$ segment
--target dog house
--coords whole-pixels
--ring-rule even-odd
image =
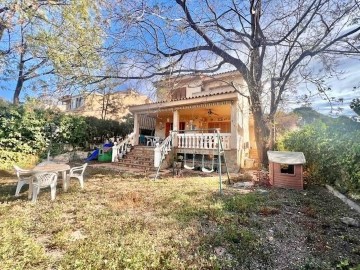
[[[301,152],[272,151],[271,151],[268,151],[267,153],[269,161],[269,174],[270,184],[275,187],[279,187],[286,188],[302,190],[303,188],[303,166],[306,162],[304,154]]]

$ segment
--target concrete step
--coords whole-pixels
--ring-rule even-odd
[[[154,155],[154,150],[146,150],[138,149],[134,149],[132,150],[128,153],[126,154],[139,154],[144,155],[142,154],[150,155]]]
[[[142,151],[137,151],[139,152],[135,151],[131,151],[131,152],[125,154],[128,155],[134,155],[149,156],[154,156],[154,152]]]
[[[150,158],[144,157],[135,156],[133,157],[123,157],[122,160],[133,160],[139,162],[139,161],[142,162],[154,162],[154,158]]]
[[[118,163],[119,167],[133,168],[141,170],[154,171],[155,169],[156,168],[152,165],[137,164],[131,163],[126,163],[120,162]]]
[[[131,168],[142,170],[152,171],[155,170],[154,165],[154,148],[152,147],[140,146],[134,146],[123,158],[118,161],[118,164],[120,167]]]
[[[129,155],[125,155],[124,158],[140,159],[154,159],[154,155],[148,156],[148,155],[132,154],[127,154]]]
[[[121,159],[123,160],[119,160],[119,163],[124,164],[129,164],[140,165],[153,166],[154,163],[150,161],[145,161],[147,162],[142,161],[132,160],[127,160]]]

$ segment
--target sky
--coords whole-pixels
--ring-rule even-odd
[[[332,89],[329,93],[329,97],[342,98],[344,99],[344,103],[340,106],[343,110],[342,115],[356,115],[349,106],[351,101],[355,98],[360,98],[360,59],[343,59],[340,63],[337,69],[343,73],[339,78],[334,78],[330,79],[325,83]],[[324,100],[320,98],[318,98],[313,101],[312,106],[314,109],[322,113],[327,114],[331,111],[331,107],[328,101]],[[356,89],[353,88],[356,87]]]
[[[345,59],[338,65],[338,70],[342,72],[341,78],[334,78],[330,79],[325,83],[332,89],[328,94],[330,97],[343,98],[344,102],[339,106],[343,109],[340,115],[345,115],[350,116],[356,114],[348,107],[353,98],[360,98],[360,59]],[[319,97],[315,97],[311,99],[311,107],[324,114],[330,114],[332,108],[331,108],[329,102]],[[1,83],[3,87],[0,88],[0,98],[9,101],[13,100],[12,99],[15,87],[15,82],[7,82],[7,84]],[[149,82],[140,82],[138,83],[130,83],[121,88],[131,87],[135,88],[144,94],[148,95],[152,98],[152,94],[149,88]],[[288,110],[299,107],[303,105],[295,100],[285,105]],[[28,90],[21,93],[20,100],[24,100],[26,96],[35,97],[37,94]],[[303,86],[299,86],[300,93]],[[337,108],[336,104],[333,108]],[[357,89],[353,90],[355,86]],[[315,88],[313,92],[316,92]]]
[[[348,104],[355,98],[360,96],[359,88],[354,92],[354,87],[360,88],[360,59],[347,60],[340,61],[338,69],[344,74],[339,78],[331,78],[325,83],[333,90],[329,93],[329,97],[333,97],[336,99],[341,98],[345,101],[341,106],[343,110],[342,114],[348,115],[352,115],[353,113]],[[15,81],[8,81],[6,82],[0,81],[0,98],[11,101],[14,93],[15,85]],[[328,102],[320,97],[310,99],[311,103],[311,106],[322,113],[327,114],[331,111],[331,107]],[[127,88],[127,86],[133,87],[143,93],[152,97],[149,85],[152,85],[147,82],[133,83],[131,82],[120,88]],[[36,93],[33,93],[29,90],[25,90],[25,86],[20,98],[22,101],[28,96],[36,97]],[[293,101],[286,105],[286,107],[293,108],[301,106],[303,104],[298,103],[294,97]],[[303,91],[304,85],[299,85],[298,88],[299,92]],[[25,84],[30,84],[33,82],[30,81]],[[312,92],[316,92],[315,88]]]

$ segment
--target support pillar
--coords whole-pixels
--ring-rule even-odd
[[[237,130],[239,119],[238,105],[238,101],[234,101],[231,105],[231,135],[230,148],[233,149],[238,149],[239,147],[238,137]]]
[[[173,113],[173,131],[178,131],[179,129],[179,114],[178,110],[175,110]],[[174,138],[173,146],[177,147],[178,143],[177,142],[177,134],[179,133],[175,132],[175,134],[173,138]]]
[[[139,131],[140,133],[139,126],[140,128],[139,122],[139,118],[140,118],[138,114],[136,112],[134,115],[134,145],[138,145],[139,143]]]

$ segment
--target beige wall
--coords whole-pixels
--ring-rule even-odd
[[[106,114],[103,114],[105,117],[105,119],[118,120],[118,121],[129,113],[130,113],[128,107],[132,105],[138,105],[142,104],[149,103],[148,96],[140,95],[133,91],[127,92],[119,92],[109,95],[108,100],[108,105]],[[67,110],[66,113],[69,113],[84,116],[92,116],[98,118],[102,118],[102,114],[103,106],[104,96],[93,93],[84,96],[85,100],[84,105],[76,109],[71,110]],[[71,99],[70,99],[65,102],[71,102]]]
[[[166,131],[165,127],[166,123],[164,122],[162,122],[162,129],[160,129],[160,123],[158,120],[156,123],[155,131],[155,135],[156,137],[165,138],[165,129]]]
[[[156,84],[158,97],[158,101],[170,101],[170,91],[186,87],[186,98],[197,97],[195,98],[161,103],[157,103],[150,107],[140,106],[132,110],[145,111],[153,108],[155,112],[159,107],[163,110],[158,114],[163,114],[162,120],[157,120],[155,135],[164,138],[165,136],[165,119],[170,118],[170,123],[174,120],[168,116],[173,109],[179,108],[179,122],[183,122],[188,123],[192,120],[197,129],[209,129],[209,122],[219,122],[223,123],[227,122],[229,126],[229,133],[232,132],[231,147],[232,145],[231,160],[234,162],[232,171],[236,171],[240,164],[240,160],[243,166],[245,157],[250,156],[250,146],[256,147],[253,126],[251,126],[250,113],[250,108],[248,98],[243,96],[248,96],[248,89],[246,84],[238,72],[226,72],[226,73],[215,75],[214,78],[207,76],[183,76],[171,79],[164,80]],[[221,106],[203,106],[196,107],[197,104],[204,104],[221,101],[230,101],[235,102],[231,105],[226,105],[232,108],[224,114]],[[210,115],[206,114],[208,109],[212,109],[216,114]],[[192,106],[188,104],[194,104],[194,109],[187,109],[182,106]],[[164,128],[160,130],[160,121],[162,121]],[[241,140],[239,144],[238,139],[241,135]],[[237,94],[234,92],[241,92]]]
[[[193,94],[202,92],[216,90],[220,90],[218,89],[229,91],[234,90],[234,87],[239,91],[246,95],[248,93],[248,89],[246,84],[241,76],[238,72],[225,72],[225,73],[212,76],[198,75],[192,76],[184,76],[176,77],[169,79],[165,79],[155,85],[157,89],[157,95],[158,101],[167,101],[171,100],[170,96],[170,92],[176,89],[186,88],[186,98],[193,97]]]

